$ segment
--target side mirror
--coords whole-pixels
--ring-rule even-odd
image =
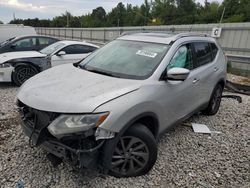
[[[188,76],[190,72],[190,70],[183,68],[179,68],[175,67],[177,68],[171,68],[171,69],[167,71],[167,79],[169,80],[184,81]]]
[[[13,49],[15,49],[17,45],[15,44],[11,44],[10,48],[11,47]]]
[[[57,56],[61,56],[66,55],[66,52],[65,51],[61,51],[57,53]]]

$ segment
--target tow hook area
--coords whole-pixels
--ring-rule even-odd
[[[46,158],[47,156],[47,158],[51,163],[53,167],[56,167],[61,164],[63,160],[55,155],[51,153],[47,154]]]
[[[52,155],[48,155],[47,157],[51,162],[53,166],[57,166],[58,165],[64,160],[69,161],[73,165],[79,168],[98,168],[99,164],[98,163],[99,150],[103,145],[105,141],[106,140],[99,141],[95,143],[92,141],[87,139],[83,141],[85,141],[84,145],[84,149],[82,149],[73,145],[71,146],[65,144],[60,141],[54,140],[49,140],[43,143],[42,146]]]

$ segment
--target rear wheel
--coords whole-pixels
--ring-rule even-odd
[[[119,138],[119,140],[116,145],[112,156],[110,174],[116,177],[126,177],[137,176],[145,174],[152,168],[156,161],[157,157],[157,146],[156,141],[153,135],[144,125],[140,124],[135,124]]]
[[[208,106],[205,110],[201,111],[204,113],[202,114],[209,115],[215,115],[218,111],[220,106],[221,100],[223,89],[224,88],[220,85],[217,85],[214,90]]]
[[[38,70],[34,67],[30,65],[18,65],[20,66],[16,66],[12,74],[12,79],[15,85],[20,86],[27,80],[38,73]]]

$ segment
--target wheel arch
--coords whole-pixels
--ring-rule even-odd
[[[14,83],[15,83],[14,78],[14,73],[16,68],[20,66],[28,66],[32,67],[36,69],[38,73],[41,72],[39,66],[38,66],[31,62],[25,61],[19,61],[15,62],[11,62],[11,64],[14,68],[12,72],[11,73],[11,82]]]
[[[12,66],[15,68],[19,66],[31,66],[35,68],[36,68],[37,71],[40,72],[40,67],[37,65],[29,61],[17,61],[19,62],[14,62],[13,61]]]
[[[128,122],[121,130],[118,134],[119,136],[123,134],[127,130],[131,127],[135,125],[137,123],[143,124],[144,125],[148,128],[155,138],[156,139],[158,138],[159,132],[159,122],[158,118],[156,114],[152,112],[144,112],[134,117],[129,121]]]
[[[221,85],[223,89],[224,89],[226,82],[222,77],[217,83],[215,87],[218,85]]]
[[[118,142],[120,137],[130,128],[136,124],[136,123],[145,125],[153,135],[157,142],[159,134],[159,123],[158,118],[156,114],[152,112],[145,112],[136,116],[129,121],[119,132],[114,138],[106,140],[106,141],[102,149],[102,153],[101,166],[104,168],[102,169],[104,173],[108,173],[108,172],[110,168],[111,159],[110,154],[114,152],[114,148],[117,143]]]

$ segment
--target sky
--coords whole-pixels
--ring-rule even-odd
[[[91,13],[94,8],[101,6],[108,12],[120,2],[122,2],[125,4],[129,3],[133,5],[141,5],[145,0],[0,0],[0,20],[6,23],[13,19],[13,15],[15,14],[15,17],[25,19],[29,18],[50,19],[63,13],[67,10],[72,14],[76,16],[79,16],[87,13]],[[204,0],[196,0],[196,2],[201,2],[199,3],[204,4]],[[216,1],[220,2],[223,0],[218,0]],[[211,2],[212,0],[208,0]]]

